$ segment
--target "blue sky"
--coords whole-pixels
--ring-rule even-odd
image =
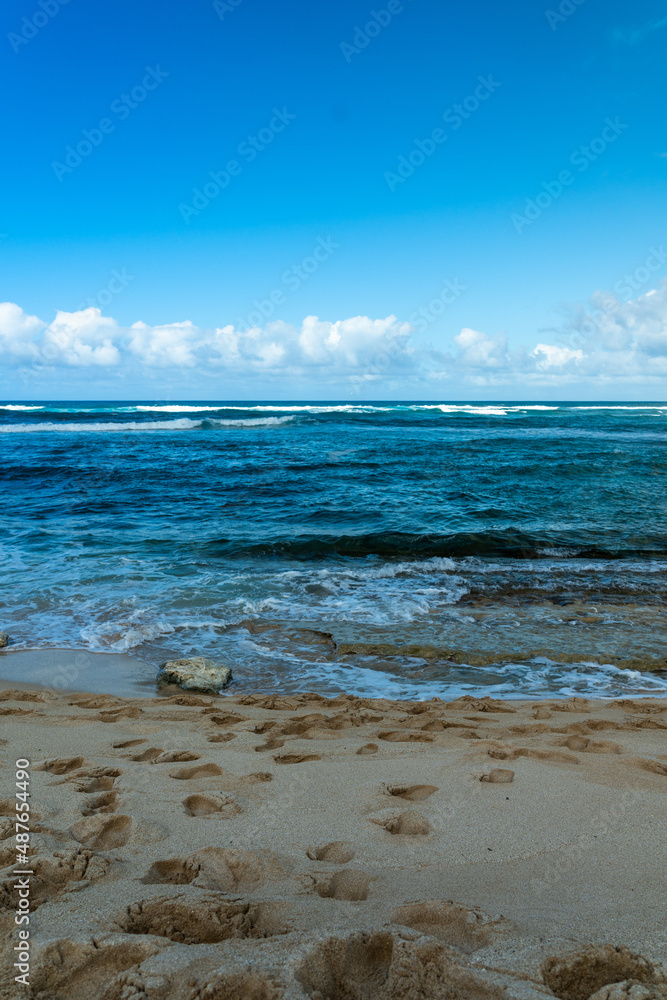
[[[4,153],[1,162],[0,261],[0,357],[0,391],[8,398],[243,398],[664,398],[667,375],[667,233],[664,226],[667,185],[664,76],[667,12],[663,3],[586,0],[443,3],[438,0],[325,0],[277,5],[266,0],[203,0],[159,5],[127,0],[8,0],[2,12]]]

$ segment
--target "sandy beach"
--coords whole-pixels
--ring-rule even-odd
[[[667,700],[501,702],[487,699],[406,702],[312,695],[215,697],[178,692],[166,697],[123,699],[115,696],[42,690],[4,682],[0,691],[3,742],[2,939],[7,957],[17,943],[14,761],[30,760],[30,988],[15,984],[10,959],[3,962],[2,998],[27,996],[45,1000],[416,1000],[420,998],[580,998],[645,1000],[667,996],[665,909],[667,790]]]

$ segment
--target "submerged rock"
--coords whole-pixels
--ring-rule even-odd
[[[217,693],[231,682],[232,678],[231,669],[206,657],[193,657],[163,662],[160,666],[156,681],[160,685],[175,684],[186,690],[191,690],[212,693]]]
[[[0,648],[6,647],[9,643],[9,637],[7,633],[0,631]]]

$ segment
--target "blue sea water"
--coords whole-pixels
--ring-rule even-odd
[[[131,653],[152,665],[175,655],[206,654],[233,666],[237,690],[347,692],[373,696],[424,698],[472,693],[505,697],[658,695],[667,692],[667,404],[522,403],[213,403],[6,403],[0,407],[1,497],[2,522],[0,627],[11,634],[15,647],[58,646]]]

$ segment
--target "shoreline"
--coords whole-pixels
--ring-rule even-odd
[[[555,995],[570,1000],[594,994],[568,992],[567,982],[595,985],[636,979],[652,990],[641,998],[666,997],[663,875],[667,854],[661,834],[667,820],[667,699],[628,699],[397,701],[349,696],[228,694],[222,698],[185,692],[139,699],[0,684],[5,760],[31,760],[31,983],[35,996],[58,1000],[118,999],[134,992],[151,1000],[189,1000],[193,997],[271,1000],[333,1000],[358,994],[376,1000],[425,1000],[457,985],[458,995],[485,1000],[535,1000]],[[12,828],[1,843],[5,897],[1,929],[6,955],[13,945]],[[0,997],[14,998],[5,960]],[[12,800],[4,798],[2,823],[11,824]],[[11,766],[7,765],[4,796],[11,795]]]
[[[165,693],[155,684],[158,666],[131,654],[60,646],[36,646],[26,648],[6,647],[0,650],[0,686],[21,684],[67,692],[85,691],[94,694],[106,694],[118,697],[151,698]],[[386,682],[387,674],[378,672],[385,692],[356,692],[357,697],[404,701],[440,699],[446,701],[461,696],[446,687],[467,694],[465,678],[431,680],[421,683],[398,677],[396,683],[413,689],[416,694],[397,694],[393,700]],[[538,701],[576,697],[586,697],[601,701],[612,701],[622,697],[652,700],[667,697],[667,693],[662,687],[654,693],[644,690],[612,693],[607,696],[578,691],[496,691],[498,684],[490,680],[488,686],[491,696],[507,702]],[[290,682],[285,688],[259,689],[261,693],[297,695],[313,691],[331,699],[353,685],[353,677],[346,686],[335,681],[345,680],[345,669],[355,670],[355,665],[331,661],[330,690],[318,692],[313,683],[296,690]],[[221,697],[241,696],[258,692],[249,678],[235,676],[233,682]],[[484,697],[479,685],[471,676],[469,693],[476,698]],[[598,666],[602,677],[608,664],[586,661],[586,668],[594,671]],[[650,672],[647,676],[662,680],[667,677],[667,667]],[[165,650],[161,655],[164,659],[178,658],[179,654]],[[169,689],[166,694],[173,694],[175,689]]]

